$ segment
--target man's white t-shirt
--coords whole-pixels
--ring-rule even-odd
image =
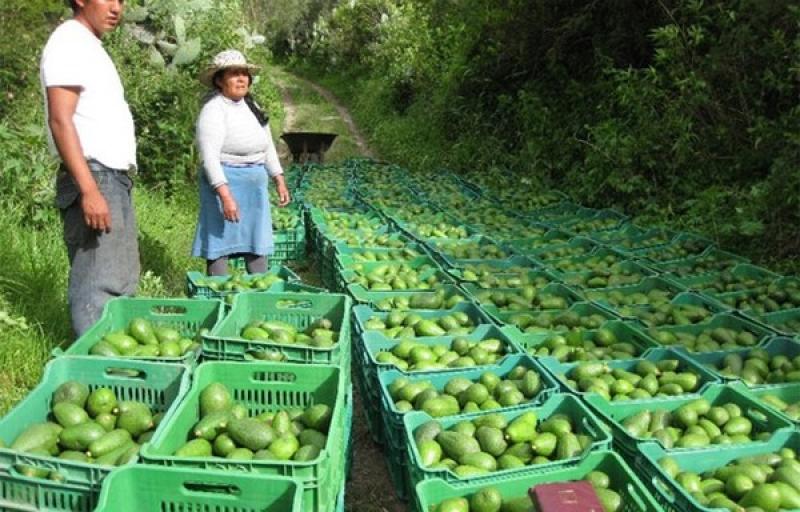
[[[109,168],[126,170],[136,166],[136,148],[133,118],[124,96],[124,90],[116,68],[101,42],[86,26],[75,20],[68,20],[55,29],[44,48],[40,64],[40,76],[45,98],[45,115],[49,118],[46,93],[46,87],[65,86],[80,87],[81,91],[73,118],[85,158],[96,160]],[[58,154],[48,125],[48,140],[51,152]]]

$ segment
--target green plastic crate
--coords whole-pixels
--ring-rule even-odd
[[[528,216],[531,221],[535,222],[544,223],[556,227],[566,223],[574,221],[575,218],[589,218],[596,214],[597,210],[586,208],[567,200],[559,203],[538,209],[530,212]]]
[[[564,415],[571,420],[576,432],[590,436],[592,440],[591,446],[578,457],[522,468],[502,470],[486,474],[462,479],[448,469],[433,469],[422,467],[421,459],[414,440],[414,433],[417,428],[433,418],[419,411],[409,413],[404,416],[404,423],[410,475],[410,481],[412,488],[421,481],[437,478],[452,482],[488,485],[498,480],[516,474],[540,474],[575,464],[593,452],[610,449],[611,445],[611,436],[597,416],[593,413],[574,396],[562,394],[550,396],[544,404],[513,409],[495,413],[501,415],[509,422],[526,412],[534,412],[541,422],[556,414]],[[493,410],[480,413],[442,418],[437,420],[445,430],[461,421],[473,419],[483,415],[494,414]]]
[[[739,354],[744,360],[753,349],[751,348],[744,348],[737,350],[697,353],[691,354],[695,361],[706,366],[712,372],[722,381],[727,382],[739,382],[751,388],[771,387],[778,384],[769,384],[755,385],[751,386],[744,381],[737,377],[722,374],[719,367],[725,357],[731,354]],[[779,355],[784,355],[792,359],[800,354],[800,343],[785,337],[777,337],[769,339],[766,343],[760,345],[758,348],[767,352],[772,356]],[[800,401],[800,394],[797,399]]]
[[[103,386],[112,389],[119,400],[132,400],[144,402],[155,412],[165,412],[164,418],[156,430],[154,436],[164,431],[184,395],[188,392],[190,377],[188,367],[183,365],[94,357],[62,357],[50,361],[45,368],[42,380],[28,395],[0,420],[0,438],[8,447],[30,424],[48,421],[51,410],[52,393],[64,382],[74,380],[85,384],[92,390]],[[97,490],[100,482],[115,468],[24,453],[0,447],[0,474],[9,472],[10,468],[22,464],[57,472],[66,484],[91,487]]]
[[[245,292],[237,295],[228,316],[207,335],[202,339],[204,357],[215,359],[242,360],[249,353],[264,351],[278,351],[289,361],[332,364],[337,364],[349,357],[350,345],[350,325],[351,301],[347,296],[335,294],[282,293],[263,293]],[[319,348],[306,345],[292,345],[244,340],[240,334],[245,325],[254,320],[277,320],[291,324],[301,331],[320,318],[327,318],[332,322],[334,331],[339,331],[339,340],[332,348]],[[295,301],[295,304],[285,304],[284,301]]]
[[[340,278],[340,288],[344,289],[357,303],[365,303],[369,301],[369,297],[368,293],[375,291],[366,288],[361,284],[353,282],[356,278],[356,274],[352,271],[344,270],[339,274]],[[449,275],[437,267],[425,270],[419,274],[420,283],[434,277],[438,282],[428,288],[416,288],[410,287],[402,290],[405,291],[422,291],[435,290],[445,286],[454,286],[455,282]]]
[[[422,310],[413,312],[424,319],[435,319],[450,315],[455,312],[460,312],[465,313],[476,327],[485,324],[491,325],[492,321],[480,308],[470,302],[462,302],[452,308],[445,310]],[[353,332],[362,335],[366,332],[373,332],[376,336],[380,336],[388,341],[392,338],[386,337],[382,332],[366,329],[365,325],[366,321],[375,316],[383,321],[389,316],[390,312],[376,311],[365,305],[358,305],[353,308],[353,317],[354,323]]]
[[[530,254],[539,249],[551,245],[568,243],[576,234],[565,229],[555,228],[542,228],[546,231],[540,236],[534,236],[523,238],[510,239],[503,242],[503,245],[508,248],[511,252],[522,255]]]
[[[747,263],[740,263],[730,270],[731,277],[735,278],[742,287],[742,291],[750,288],[744,285],[745,282],[752,280],[768,283],[780,277],[780,276],[766,269]],[[713,293],[713,290],[709,288],[709,284],[719,281],[722,272],[704,274],[697,276],[679,277],[672,279],[692,290],[702,293]],[[729,290],[732,291],[740,291],[738,290]]]
[[[690,357],[679,351],[668,349],[651,349],[639,358],[611,361],[605,363],[609,369],[622,369],[633,373],[638,361],[644,361],[656,362],[670,359],[679,360],[679,366],[677,372],[691,372],[698,376],[698,388],[692,393],[688,393],[680,396],[702,393],[708,387],[721,382],[715,374],[696,362]],[[605,400],[602,396],[594,392],[585,392],[577,390],[568,383],[568,375],[575,367],[579,366],[580,362],[568,363],[560,363],[552,357],[539,358],[540,363],[559,383],[561,388],[584,399],[590,395],[601,400]],[[637,400],[631,399],[625,403],[646,402],[654,404],[663,399],[669,399],[674,397],[657,397]]]
[[[683,395],[679,397],[659,399],[650,401],[608,402],[595,394],[584,395],[584,400],[605,422],[611,429],[616,447],[625,455],[635,456],[637,450],[642,444],[655,443],[662,447],[660,442],[652,439],[632,437],[622,425],[625,419],[645,410],[659,410],[674,411],[683,405],[699,398],[706,398],[713,406],[728,403],[735,403],[742,409],[742,413],[750,419],[753,425],[753,433],[768,432],[774,435],[779,432],[792,429],[793,425],[788,419],[734,387],[719,384],[707,387],[702,393]],[[765,445],[767,441],[754,441],[749,443],[713,445],[716,451],[723,452],[743,446],[756,445]],[[698,448],[673,448],[666,451],[670,453],[686,453],[697,452]]]
[[[520,272],[513,269],[525,269],[525,271],[535,270],[539,267],[533,261],[525,256],[512,256],[504,260],[486,260],[476,265],[493,274],[516,274]],[[460,282],[471,282],[464,279],[463,274],[467,266],[476,266],[472,264],[465,264],[457,266],[451,267],[446,267],[445,271],[455,279]]]
[[[653,340],[637,329],[632,323],[613,319],[605,322],[601,327],[612,332],[617,337],[617,343],[626,343],[632,345],[636,350],[636,357],[641,357],[649,350],[657,347]],[[550,337],[555,335],[570,336],[569,332],[560,332],[553,331],[539,333],[514,335],[513,339],[523,352],[538,358],[540,362],[549,361],[555,363],[559,360],[552,355],[546,356],[535,354],[537,348],[541,347]],[[597,334],[598,329],[582,330],[581,339],[585,337],[592,341]]]
[[[782,335],[800,337],[800,309],[793,309],[773,313],[769,313],[755,318],[774,329]],[[798,330],[794,330],[785,325],[789,322],[797,322],[798,326]]]
[[[754,388],[750,388],[742,392],[744,392],[768,407],[773,409],[779,414],[795,425],[796,429],[800,426],[800,421],[791,418],[773,406],[768,402],[763,400],[764,395],[772,395],[789,404],[797,402],[800,402],[800,382],[779,384]]]
[[[276,282],[266,289],[246,290],[213,290],[212,286],[219,287],[229,280],[231,276],[207,276],[201,272],[193,271],[187,272],[186,295],[191,298],[219,298],[244,291],[284,291],[285,284],[301,281],[300,277],[293,271],[287,267],[283,266],[271,267],[268,272],[261,274],[246,274],[241,277],[245,281],[250,282],[268,275],[274,275],[282,279],[282,281]]]
[[[635,468],[631,468],[621,457],[612,451],[603,450],[591,454],[574,466],[569,466],[534,474],[522,473],[487,483],[499,491],[504,500],[528,496],[528,490],[537,485],[582,480],[592,471],[599,471],[607,474],[610,479],[610,488],[621,496],[622,505],[618,512],[663,512],[656,500],[638,474]],[[481,484],[457,485],[438,479],[431,479],[419,483],[415,488],[417,511],[427,512],[446,499],[461,497],[468,498],[485,486]]]
[[[444,268],[457,267],[472,263],[480,263],[486,261],[505,261],[514,254],[503,248],[502,244],[485,235],[473,235],[468,238],[462,239],[438,239],[425,241],[425,244],[435,259],[441,261]],[[477,242],[479,246],[494,246],[503,251],[505,255],[499,258],[471,259],[460,259],[440,248],[442,244],[450,241],[467,242]]]
[[[714,300],[723,306],[738,310],[751,317],[773,313],[791,311],[799,308],[791,306],[793,304],[797,306],[798,302],[793,300],[790,304],[779,305],[779,308],[785,308],[772,311],[766,310],[763,304],[759,304],[754,300],[757,304],[757,308],[749,307],[745,307],[738,302],[739,299],[757,299],[762,298],[768,294],[761,290],[748,290],[744,291],[708,295]],[[769,287],[778,287],[785,284],[800,289],[800,278],[794,277],[780,277],[771,283]]]
[[[612,320],[621,318],[612,312],[593,303],[583,301],[572,304],[567,310],[559,311],[546,311],[544,312],[535,310],[515,311],[501,311],[494,315],[495,320],[501,327],[514,329],[522,336],[548,335],[552,334],[552,330],[548,328],[540,327],[533,325],[524,325],[514,317],[525,318],[532,321],[536,316],[544,314],[550,316],[566,313],[573,313],[580,316],[598,315],[608,320]],[[530,327],[531,331],[526,330]]]
[[[291,261],[302,261],[305,257],[305,227],[301,217],[301,222],[293,229],[273,232],[273,237],[274,249],[272,254],[267,255],[268,265],[273,266],[283,265]],[[246,270],[246,263],[244,258],[239,256],[229,257],[229,266],[238,270]]]
[[[552,283],[537,291],[537,296],[548,295],[554,295],[564,298],[567,302],[568,308],[579,302],[585,302],[585,298],[579,293],[567,286],[560,283]],[[473,295],[479,306],[497,322],[502,322],[503,313],[510,312],[514,313],[535,312],[562,311],[560,310],[531,309],[529,310],[512,310],[505,308],[500,308],[490,303],[482,303]],[[494,288],[496,289],[488,289],[492,291],[508,292],[514,290],[519,290],[522,288]],[[472,287],[472,288],[465,286],[465,289],[472,289],[473,293],[477,293],[488,290]]]
[[[670,262],[681,261],[693,256],[698,256],[714,246],[713,242],[706,238],[696,235],[688,233],[680,233],[668,244],[629,251],[632,256],[646,260],[658,271],[658,265],[666,264]],[[668,251],[687,242],[695,245],[692,256],[677,257],[673,258]]]
[[[526,255],[545,268],[550,269],[551,262],[569,257],[572,258],[591,254],[599,245],[590,239],[582,236],[574,236],[569,242],[549,245],[530,251]],[[563,254],[555,254],[554,251],[564,251]]]
[[[260,475],[228,472],[149,466],[137,466],[118,470],[108,477],[104,484],[95,512],[136,512],[144,510],[155,511],[209,511],[213,510],[237,512],[298,512],[302,510],[300,484],[292,479],[275,477],[267,478]]]
[[[307,512],[322,510],[334,502],[339,489],[331,483],[342,481],[345,465],[345,397],[346,389],[341,368],[325,365],[303,365],[284,363],[209,362],[200,364],[193,375],[192,386],[170,419],[141,451],[145,462],[173,467],[224,470],[228,472],[241,472],[290,477],[302,483],[303,509]],[[316,459],[310,461],[232,460],[215,457],[181,458],[173,455],[187,440],[192,428],[199,420],[199,397],[204,388],[213,382],[223,382],[232,393],[234,401],[245,406],[251,416],[267,411],[275,411],[290,408],[306,408],[314,404],[325,403],[333,408],[326,447]]]
[[[21,476],[12,469],[8,473],[0,471],[0,510],[7,511],[13,511],[82,512],[93,512],[100,492],[100,486],[74,485],[43,479],[32,478]]]
[[[505,350],[505,355],[499,359],[498,363],[502,362],[504,358],[519,354],[519,350],[508,334],[497,327],[492,325],[482,325],[467,336],[448,336],[416,338],[415,342],[429,346],[445,344],[449,346],[454,338],[464,338],[472,342],[488,339],[498,339],[503,343]],[[362,348],[355,351],[360,355],[357,359],[360,364],[364,364],[367,371],[375,373],[398,368],[391,364],[377,362],[376,358],[378,353],[391,350],[397,343],[393,340],[388,340],[378,333],[367,331],[362,337]],[[463,368],[445,368],[436,371],[443,374],[450,374],[454,372],[463,371]],[[413,374],[433,371],[429,370],[410,370],[403,373]],[[475,368],[486,368],[491,365],[480,365]]]
[[[627,216],[612,209],[602,209],[590,218],[584,219],[578,219],[561,225],[566,229],[570,230],[578,234],[589,234],[601,231],[614,230],[618,229],[623,223],[627,221]],[[595,224],[598,222],[602,222],[602,224]]]
[[[669,302],[674,306],[701,306],[708,310],[712,316],[719,313],[725,312],[729,312],[731,308],[727,308],[715,301],[703,295],[692,292],[680,292]],[[643,313],[654,312],[658,309],[647,306],[641,306],[629,308],[632,309],[634,314],[626,315],[624,308],[613,308],[600,306],[617,316],[626,320],[636,321],[642,324],[645,328],[653,326],[651,322],[635,314],[636,312]],[[664,324],[668,326],[673,324]]]
[[[407,261],[416,259],[416,258],[429,256],[426,249],[422,245],[415,243],[408,244],[402,249],[374,248],[368,248],[352,247],[339,243],[334,246],[336,252],[335,265],[338,268],[348,268],[358,263],[363,263],[367,261],[360,261],[359,258],[374,257],[376,261]]]
[[[382,302],[397,298],[410,298],[415,295],[434,295],[438,293],[443,293],[444,299],[443,305],[446,305],[447,301],[453,297],[459,296],[463,298],[462,302],[469,302],[465,293],[459,288],[453,285],[445,285],[436,292],[430,291],[396,291],[376,292],[372,291],[363,293],[364,303],[375,309],[382,310],[388,310],[381,308]]]
[[[87,356],[92,347],[108,333],[125,329],[131,320],[138,317],[147,319],[155,326],[167,326],[178,330],[182,336],[194,339],[200,329],[212,329],[220,323],[224,316],[224,306],[219,300],[198,301],[187,299],[179,299],[159,298],[155,299],[119,297],[108,302],[105,306],[101,317],[92,327],[76,340],[65,350],[55,348],[52,354],[56,357],[65,355],[72,356]],[[148,357],[132,357],[124,359],[132,359],[191,364],[195,363],[200,351],[199,349],[180,357],[174,358]]]
[[[680,469],[700,474],[718,469],[739,458],[774,453],[785,447],[800,451],[800,434],[788,431],[776,435],[767,443],[757,443],[750,445],[742,445],[738,448],[721,451],[712,448],[686,453],[666,453],[660,445],[653,443],[642,445],[636,468],[650,487],[656,500],[665,512],[718,512],[726,509],[703,507],[659,466],[659,461],[666,456],[674,459]]]
[[[566,272],[554,271],[556,275],[560,275],[561,280],[569,286],[584,290],[601,290],[608,287],[590,287],[587,282],[591,277],[600,276],[604,274],[609,274],[613,272],[623,272],[630,276],[639,276],[638,281],[626,284],[620,286],[635,286],[640,284],[647,278],[656,276],[656,272],[641,264],[632,260],[622,260],[617,263],[612,264],[609,270],[587,270],[575,272]]]
[[[531,357],[520,355],[507,358],[498,365],[473,369],[466,368],[459,372],[419,372],[409,375],[397,370],[389,370],[378,375],[380,386],[382,411],[382,417],[390,449],[395,450],[401,453],[405,446],[405,439],[403,423],[403,418],[406,414],[397,409],[388,389],[389,385],[400,378],[406,378],[411,382],[430,381],[440,394],[448,382],[454,378],[464,378],[473,382],[478,382],[483,373],[492,372],[502,379],[518,366],[522,366],[529,370],[537,371],[541,379],[541,389],[533,399],[514,406],[492,410],[498,412],[520,408],[545,402],[549,397],[559,391],[559,383],[536,361]]]
[[[638,293],[646,294],[652,291],[656,290],[668,292],[673,300],[681,292],[687,291],[685,288],[669,280],[662,277],[647,277],[638,284],[633,285],[595,289],[587,289],[585,293],[588,300],[610,310],[614,310],[624,306],[612,304],[608,299],[608,295],[614,292],[618,292],[626,296]],[[633,304],[629,307],[646,306],[650,306],[649,302],[648,304]],[[598,296],[603,294],[606,296]]]
[[[655,264],[654,267],[661,272],[669,274],[674,277],[680,277],[699,276],[711,273],[711,274],[734,268],[736,266],[742,263],[747,263],[749,260],[739,255],[718,249],[715,247],[710,247],[702,253],[688,258]],[[711,261],[715,268],[709,270],[703,266],[705,261]]]
[[[675,334],[678,333],[688,333],[696,335],[705,330],[720,327],[728,328],[741,331],[745,330],[754,334],[760,340],[756,345],[761,345],[769,339],[778,333],[768,328],[735,313],[727,312],[714,315],[710,320],[702,323],[691,325],[659,327],[654,331],[662,331]],[[664,345],[660,343],[657,337],[651,329],[641,329],[643,333],[653,339],[657,346],[669,347],[671,345]],[[691,352],[693,356],[703,352],[696,352],[690,351],[681,345],[677,344],[671,347]]]

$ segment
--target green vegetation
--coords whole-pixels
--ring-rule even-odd
[[[309,2],[304,15],[292,14],[293,25],[274,32],[273,47],[306,74],[318,78],[348,102],[356,118],[383,158],[429,173],[443,167],[484,173],[506,168],[533,181],[561,189],[586,206],[617,208],[651,222],[700,232],[752,258],[788,271],[797,268],[800,216],[800,133],[797,82],[800,11],[787,3],[745,1],[725,4],[685,0],[648,3],[632,11],[622,3],[551,0],[541,2],[469,0],[463,2],[433,1],[361,0],[326,9],[325,2]],[[267,19],[265,26],[277,27],[289,22]]]
[[[71,13],[60,0],[10,1],[0,4],[0,21],[4,28],[0,37],[0,155],[2,159],[0,208],[4,211],[4,224],[11,229],[0,230],[0,331],[5,339],[0,353],[0,413],[5,412],[38,381],[51,348],[71,342],[72,336],[65,294],[68,268],[59,215],[53,203],[57,162],[47,151],[42,99],[38,74],[38,57],[51,30]],[[154,296],[182,295],[186,271],[199,268],[202,263],[189,257],[197,206],[196,189],[197,157],[193,148],[194,124],[203,92],[196,75],[215,53],[227,47],[246,48],[253,33],[239,30],[246,25],[239,1],[193,2],[166,0],[148,3],[150,10],[144,19],[136,15],[137,2],[126,4],[131,19],[104,42],[117,64],[136,123],[140,174],[134,197],[138,216],[142,270],[140,294]],[[161,33],[165,43],[201,38],[201,50],[194,59],[185,58],[183,64],[164,67],[150,60],[155,45],[141,41],[142,33]],[[278,91],[268,79],[257,80],[254,94],[275,120],[283,117]],[[252,47],[248,53],[252,60],[266,64],[268,52]],[[169,63],[173,58],[163,49]]]

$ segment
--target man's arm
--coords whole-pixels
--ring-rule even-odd
[[[80,91],[80,87],[47,87],[47,96],[49,115],[48,124],[58,151],[69,172],[79,187],[81,206],[86,224],[93,229],[107,232],[111,232],[111,215],[106,201],[96,184],[83,154],[78,135],[72,119],[76,109]]]

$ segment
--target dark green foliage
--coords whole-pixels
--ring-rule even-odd
[[[344,2],[317,22],[316,38],[294,55],[300,69],[319,75],[320,66],[328,71],[325,80],[345,98],[352,98],[356,116],[373,135],[383,156],[428,171],[442,165],[457,169],[506,167],[567,191],[584,205],[619,207],[650,222],[667,222],[706,233],[725,245],[756,258],[788,260],[800,254],[800,118],[798,70],[800,66],[800,9],[788,2],[672,0],[663,2],[476,0],[372,0],[353,4]],[[384,15],[375,22],[374,11]]]

